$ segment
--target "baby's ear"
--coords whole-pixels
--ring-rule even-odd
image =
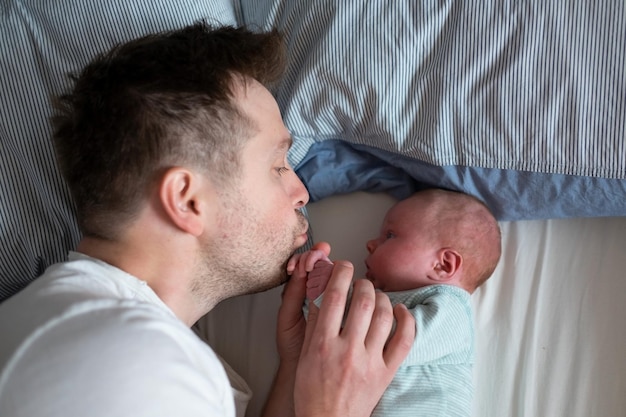
[[[437,254],[438,262],[435,267],[436,279],[441,282],[448,281],[455,277],[455,276],[462,266],[463,259],[460,253],[451,248],[441,248]]]

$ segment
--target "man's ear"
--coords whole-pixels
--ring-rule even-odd
[[[208,180],[201,176],[197,173],[184,168],[176,167],[167,170],[160,181],[159,188],[159,196],[163,209],[172,222],[180,229],[195,236],[199,236],[203,231],[205,226],[204,217],[207,206],[203,198],[206,198],[206,188]]]
[[[461,268],[463,261],[461,254],[452,248],[441,248],[437,253],[437,265],[434,267],[437,280],[443,282],[451,280],[459,270]]]

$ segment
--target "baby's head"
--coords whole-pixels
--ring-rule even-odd
[[[366,260],[368,278],[374,283],[375,287],[385,291],[402,291],[437,284],[457,285],[471,293],[490,277],[499,261],[501,250],[501,238],[499,225],[487,207],[477,199],[466,194],[438,189],[430,189],[418,192],[410,197],[397,203],[387,212],[378,237],[367,242],[368,256]]]

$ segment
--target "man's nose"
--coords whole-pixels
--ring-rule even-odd
[[[299,209],[303,207],[308,203],[309,199],[309,194],[306,188],[300,179],[292,169],[291,171],[292,179],[289,192],[293,202],[295,208]]]

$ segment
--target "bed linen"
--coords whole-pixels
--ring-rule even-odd
[[[626,214],[626,205],[620,197],[626,193],[626,4],[622,1],[486,1],[479,4],[457,0],[388,2],[383,0],[362,2],[271,0],[240,1],[241,21],[263,28],[279,27],[286,35],[290,61],[286,76],[275,92],[286,123],[296,140],[290,160],[315,197],[359,190],[376,191],[363,182],[319,181],[313,177],[320,166],[333,166],[329,176],[346,177],[344,160],[333,154],[334,140],[356,145],[343,151],[364,152],[403,170],[421,185],[448,188],[473,194],[486,202],[501,220],[513,220],[592,216],[619,216]],[[302,167],[310,156],[317,159],[314,167]]]
[[[360,190],[392,192],[399,197],[420,186],[435,186],[467,192],[484,200],[501,220],[594,216],[623,216],[626,212],[626,146],[625,142],[626,94],[626,6],[621,0],[594,2],[487,1],[479,7],[458,0],[411,2],[363,2],[272,0],[198,0],[145,2],[0,0],[0,89],[0,236],[3,246],[0,256],[0,301],[22,288],[51,264],[60,260],[80,239],[69,194],[57,170],[50,141],[50,96],[63,91],[68,84],[66,73],[82,67],[90,57],[116,43],[152,31],[179,27],[202,18],[218,24],[245,24],[260,30],[276,26],[284,33],[290,59],[286,75],[274,92],[295,142],[289,159],[314,198]],[[391,182],[371,176],[368,182],[346,170],[349,160],[336,157],[340,154],[355,159],[371,156],[385,176],[388,164],[395,170]],[[349,181],[327,181],[328,176]],[[341,144],[345,152],[335,152]]]
[[[296,143],[289,158],[316,201],[309,208],[314,237],[333,243],[333,257],[353,260],[361,276],[365,239],[370,237],[392,199],[382,191],[399,198],[422,186],[439,186],[469,192],[486,200],[502,222],[505,252],[493,278],[474,296],[478,340],[477,393],[473,412],[477,417],[528,416],[622,416],[626,407],[625,308],[626,278],[621,263],[626,240],[626,220],[625,213],[626,22],[624,1],[490,1],[477,4],[458,1],[365,2],[277,0],[208,1],[198,0],[141,2],[34,0],[0,0],[0,240],[0,301],[26,285],[52,263],[61,260],[79,239],[70,198],[54,162],[50,140],[49,97],[66,87],[65,72],[80,68],[90,57],[113,44],[155,30],[179,27],[203,17],[222,24],[247,24],[260,29],[277,26],[285,33],[290,62],[285,79],[274,92]],[[258,416],[277,364],[273,335],[281,290],[225,301],[198,324],[198,330],[255,391],[247,416]]]

